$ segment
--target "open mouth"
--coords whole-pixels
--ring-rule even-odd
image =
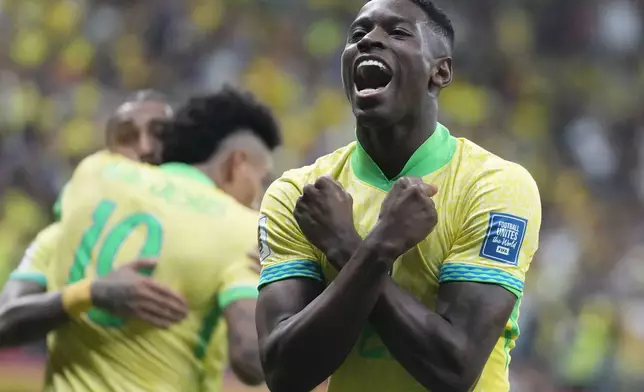
[[[391,82],[393,75],[389,67],[381,61],[376,59],[371,58],[369,59],[358,60],[358,61],[354,70],[354,83],[357,90],[360,95],[369,95],[380,92],[382,90]]]

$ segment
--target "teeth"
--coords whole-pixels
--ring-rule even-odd
[[[383,89],[382,87],[380,88],[375,89],[371,88],[367,88],[359,91],[359,94],[364,96],[366,95],[370,95],[379,91]]]
[[[381,70],[386,71],[387,71],[387,67],[381,62],[376,60],[369,59],[371,60],[366,60],[362,61],[359,63],[357,68],[360,68],[364,66],[376,66],[380,68]]]

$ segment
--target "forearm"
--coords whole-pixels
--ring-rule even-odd
[[[245,298],[237,301],[226,307],[224,311],[225,318],[228,328],[228,345],[229,357],[231,368],[237,377],[246,385],[259,385],[264,381],[264,377],[260,359],[258,339],[255,320],[256,298]]]
[[[469,391],[479,375],[476,366],[468,366],[467,338],[455,328],[446,319],[430,310],[412,295],[396,285],[393,280],[388,279],[378,300],[368,319],[393,357],[420,383],[426,388],[433,391]]]
[[[383,342],[395,359],[422,384],[427,388],[438,391],[445,390],[460,390],[458,386],[463,384],[462,390],[468,390],[479,374],[468,374],[469,369],[463,364],[465,337],[460,337],[447,320],[430,310],[402,288],[398,287],[392,279],[388,278],[383,285],[379,298],[369,317],[369,321],[375,329]],[[343,266],[362,241],[355,236],[347,239],[343,245],[328,252],[327,257],[334,265]]]
[[[255,337],[255,347],[245,347],[231,352],[230,356],[231,368],[240,381],[247,385],[255,386],[260,384],[264,381],[264,377],[259,354],[257,340]]]
[[[69,318],[63,306],[61,295],[58,291],[50,293],[46,293],[32,294],[13,299],[0,308],[0,347],[7,347],[19,345],[43,338],[51,331],[59,327],[67,322]]]
[[[355,253],[331,285],[301,311],[280,323],[273,331],[267,340],[264,361],[268,385],[274,391],[310,391],[331,375],[343,362],[355,343],[377,299],[387,276],[388,267],[391,261],[378,250],[374,240],[371,244],[368,238]],[[311,358],[315,358],[315,366],[311,362]]]

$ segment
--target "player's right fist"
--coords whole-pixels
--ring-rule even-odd
[[[182,320],[187,316],[188,308],[186,301],[179,295],[148,277],[141,274],[142,271],[151,270],[157,265],[155,260],[138,260],[116,269],[106,276],[98,279],[92,283],[91,289],[92,301],[95,306],[121,317],[133,317],[148,322],[157,327],[166,328]]]
[[[383,242],[389,249],[393,256],[398,257],[427,237],[437,223],[438,215],[432,197],[439,191],[435,185],[424,183],[421,178],[413,177],[401,177],[394,185],[383,202],[376,227]]]

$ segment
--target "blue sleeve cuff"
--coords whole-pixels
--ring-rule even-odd
[[[44,287],[47,287],[47,280],[44,274],[39,273],[35,273],[19,272],[17,271],[10,274],[9,278],[12,280],[18,280],[29,281],[37,283]]]
[[[460,263],[450,263],[441,265],[440,276],[440,283],[459,281],[483,283],[500,285],[520,298],[522,295],[524,285],[523,281],[509,273],[497,268],[480,266]]]
[[[296,260],[272,265],[263,268],[260,275],[259,288],[260,289],[266,285],[277,281],[294,278],[307,278],[316,280],[322,282],[324,281],[320,264],[314,261],[308,260]]]

